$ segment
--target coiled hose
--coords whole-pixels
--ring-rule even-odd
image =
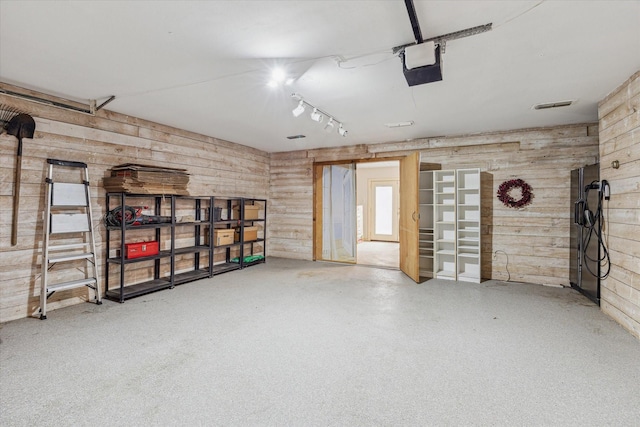
[[[123,210],[121,206],[119,206],[108,212],[105,216],[105,222],[107,226],[121,226],[123,217],[122,210]],[[129,206],[124,206],[124,217],[125,225],[129,225],[133,224],[136,220],[136,208]]]

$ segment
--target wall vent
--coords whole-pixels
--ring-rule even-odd
[[[575,101],[573,100],[567,100],[565,101],[561,101],[549,103],[545,103],[539,104],[533,106],[533,109],[538,110],[555,108],[564,107],[572,105]]]

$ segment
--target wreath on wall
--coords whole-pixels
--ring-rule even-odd
[[[521,179],[513,179],[504,182],[499,186],[497,194],[498,199],[506,206],[512,208],[521,208],[530,204],[533,198],[533,195],[531,186]],[[519,189],[521,193],[521,197],[517,200],[511,195],[511,191],[515,189]]]

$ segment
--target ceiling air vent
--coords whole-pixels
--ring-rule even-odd
[[[567,100],[565,101],[561,101],[549,103],[545,103],[539,104],[533,106],[533,109],[537,110],[550,109],[555,108],[564,107],[572,105],[575,101],[571,100]]]
[[[412,121],[406,121],[404,122],[398,122],[390,123],[386,123],[385,126],[389,128],[394,128],[411,126],[415,123]]]
[[[288,136],[286,138],[291,140],[304,138],[307,136],[300,134],[296,135]]]

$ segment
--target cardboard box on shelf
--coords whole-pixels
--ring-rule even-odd
[[[245,205],[244,210],[245,215],[243,220],[250,220],[259,219],[259,213],[262,209],[262,207],[257,205]],[[239,211],[241,207],[237,206],[234,206],[233,209],[232,219],[240,219]]]
[[[234,243],[234,229],[214,229],[214,246],[222,246],[232,244]]]
[[[245,226],[244,229],[244,241],[246,242],[250,241],[254,241],[258,239],[258,227],[254,226]],[[235,241],[238,242],[240,241],[240,229],[239,227],[235,229]]]

